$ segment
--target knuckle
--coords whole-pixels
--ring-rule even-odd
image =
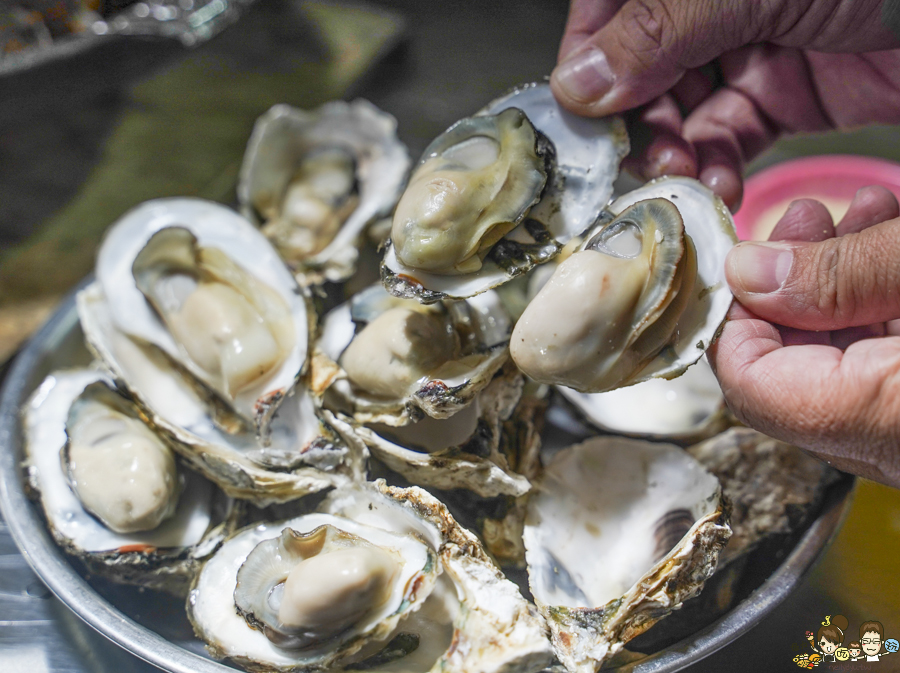
[[[830,319],[836,319],[845,308],[846,300],[842,295],[839,270],[842,262],[842,251],[837,239],[829,239],[818,246],[815,262],[811,265],[810,278],[804,279],[808,281],[810,290],[816,294],[814,301],[810,302],[823,317]]]
[[[637,0],[631,4],[631,15],[624,25],[627,31],[623,37],[633,55],[644,66],[648,66],[656,62],[664,53],[671,40],[675,37],[675,22],[667,3],[657,0]]]

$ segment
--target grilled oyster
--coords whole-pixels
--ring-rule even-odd
[[[349,103],[334,100],[313,111],[305,111],[285,105],[276,105],[257,120],[244,157],[237,191],[243,214],[259,226],[303,282],[344,280],[353,274],[358,254],[357,247],[368,224],[390,213],[399,197],[411,162],[406,147],[397,139],[395,119],[363,99]]]
[[[379,284],[368,288],[326,315],[314,354],[312,378],[314,392],[325,395],[326,406],[350,414],[358,423],[381,423],[392,426],[406,425],[425,417],[448,418],[471,403],[509,357],[507,347],[510,323],[496,296],[490,293],[469,301],[428,306],[390,296]]]
[[[119,331],[161,350],[183,371],[240,420],[265,438],[272,415],[294,386],[306,364],[309,327],[305,300],[286,267],[263,236],[243,218],[223,206],[197,199],[162,199],[142,204],[125,215],[108,231],[98,254],[96,277],[110,306],[110,317]]]
[[[234,527],[241,510],[206,480],[182,466],[173,457],[168,442],[148,427],[138,408],[115,389],[112,380],[98,369],[56,371],[46,378],[23,409],[27,474],[30,486],[39,498],[52,535],[65,551],[83,561],[96,573],[114,581],[181,593],[203,561]]]
[[[524,373],[541,382],[564,385],[583,392],[602,392],[656,377],[670,378],[678,375],[702,356],[721,326],[732,298],[724,277],[724,257],[737,239],[730,216],[720,200],[699,182],[688,178],[661,178],[616,200],[584,237],[577,252],[564,260],[523,312],[511,339],[511,356]]]
[[[392,235],[382,266],[382,281],[392,294],[431,303],[444,298],[468,298],[499,285],[554,256],[567,241],[584,231],[608,202],[619,163],[628,151],[628,140],[622,119],[584,119],[560,109],[546,83],[521,87],[495,101],[474,116],[459,122],[428,146],[395,212]]]

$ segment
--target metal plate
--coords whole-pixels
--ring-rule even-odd
[[[85,364],[89,358],[83,347],[73,296],[69,297],[18,357],[7,376],[0,398],[0,507],[12,535],[29,564],[55,595],[86,623],[133,654],[171,673],[220,673],[236,670],[208,658],[201,643],[194,637],[179,599],[132,587],[122,587],[89,576],[79,564],[65,556],[54,543],[36,506],[29,500],[24,489],[22,464],[23,454],[19,409],[46,374],[56,368]],[[849,477],[830,487],[820,511],[806,529],[780,541],[778,550],[761,548],[746,565],[757,570],[730,610],[707,626],[649,656],[618,670],[629,673],[669,673],[682,670],[745,634],[790,595],[833,537],[849,505],[853,482]]]

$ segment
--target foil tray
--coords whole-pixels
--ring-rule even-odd
[[[201,642],[193,636],[181,600],[133,587],[123,587],[90,576],[54,544],[38,508],[26,495],[22,466],[23,451],[19,408],[49,372],[62,367],[84,365],[89,361],[78,322],[73,293],[20,354],[9,370],[0,397],[0,509],[12,536],[26,560],[51,591],[80,618],[97,631],[141,659],[172,673],[229,673],[236,669],[208,658]],[[846,477],[829,487],[818,513],[801,530],[754,551],[744,565],[746,569],[734,598],[714,619],[698,620],[694,614],[679,621],[677,613],[659,624],[668,625],[662,636],[650,640],[651,654],[617,669],[622,673],[670,673],[687,668],[745,634],[793,592],[835,535],[849,507],[854,480]],[[642,638],[655,633],[651,628]]]

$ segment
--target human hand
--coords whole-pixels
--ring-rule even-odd
[[[891,8],[881,0],[775,0],[751,2],[744,0],[573,0],[551,85],[562,106],[583,116],[601,116],[642,106],[628,119],[635,135],[647,138],[628,159],[628,167],[648,179],[669,173],[697,177],[734,208],[741,201],[741,167],[783,133],[843,128],[864,123],[900,123],[900,51],[877,51],[898,47],[900,40],[881,20],[891,17]]]
[[[810,199],[793,202],[769,238],[774,243],[741,243],[728,254],[725,274],[737,300],[720,335],[707,353],[730,408],[741,421],[767,434],[806,449],[837,468],[900,488],[900,335],[900,212],[898,200],[887,190],[878,186],[860,189],[838,227],[832,227],[830,215],[823,205]]]

